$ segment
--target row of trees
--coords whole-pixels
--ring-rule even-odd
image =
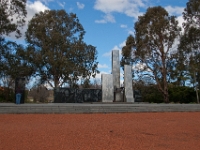
[[[183,13],[183,17],[185,21],[183,27],[184,31],[181,32],[181,27],[178,26],[178,22],[175,16],[170,16],[166,10],[161,6],[148,8],[145,14],[141,16],[139,16],[138,21],[134,24],[135,35],[128,36],[126,43],[122,50],[122,55],[121,64],[122,68],[125,64],[133,65],[133,72],[134,78],[140,79],[147,78],[147,77],[151,79],[153,84],[155,84],[162,95],[165,102],[169,102],[169,94],[168,87],[169,83],[173,84],[177,86],[186,86],[186,82],[194,85],[198,97],[198,91],[197,91],[200,86],[200,75],[199,77],[200,70],[199,68],[200,62],[200,0],[189,0]],[[197,96],[198,103],[199,101]]]
[[[44,12],[40,12],[33,17],[28,24],[28,28],[25,34],[26,45],[20,45],[16,42],[10,41],[5,37],[14,32],[17,39],[21,36],[21,27],[24,26],[27,13],[26,10],[26,0],[0,0],[0,74],[0,78],[11,82],[17,77],[25,77],[29,79],[34,76],[40,76],[40,84],[45,82],[54,87],[59,87],[66,83],[72,86],[76,86],[75,82],[80,78],[86,79],[86,84],[91,76],[95,77],[98,72],[97,67],[97,51],[94,46],[86,44],[83,39],[84,38],[85,30],[79,21],[77,15],[72,13],[70,15],[63,10],[47,10]],[[189,0],[183,14],[185,22],[183,25],[184,31],[181,33],[181,27],[178,26],[178,22],[175,16],[170,16],[166,10],[160,6],[156,7],[148,8],[146,13],[139,17],[134,27],[135,32],[134,36],[130,35],[127,39],[126,44],[122,50],[121,66],[128,64],[133,65],[134,70],[133,74],[135,78],[139,79],[150,78],[152,83],[156,85],[163,96],[165,102],[169,102],[169,94],[168,87],[169,83],[179,86],[185,86],[187,82],[193,84],[197,92],[197,88],[200,87],[199,67],[200,27],[200,0]]]
[[[0,78],[6,77],[14,80],[17,77],[26,77],[27,79],[38,76],[40,77],[40,83],[48,83],[52,87],[59,87],[66,83],[72,86],[76,86],[76,82],[79,78],[86,79],[93,77],[99,72],[97,69],[98,62],[97,61],[97,52],[96,47],[86,44],[83,39],[84,37],[85,31],[76,14],[71,13],[69,14],[62,10],[47,10],[43,12],[40,12],[31,19],[28,24],[28,28],[25,34],[26,45],[20,45],[15,42],[7,40],[6,36],[15,31],[17,39],[21,36],[21,27],[25,24],[25,20],[27,12],[25,8],[26,4],[26,0],[1,0],[0,14],[1,12],[0,21]]]

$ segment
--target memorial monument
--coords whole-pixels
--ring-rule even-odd
[[[106,103],[119,102],[135,102],[133,95],[132,78],[132,71],[131,66],[127,65],[124,66],[124,87],[120,87],[120,65],[119,54],[119,50],[113,50],[112,53],[112,73],[110,74],[102,74],[101,76],[102,88],[100,89],[83,89],[63,88],[58,88],[54,90],[54,102],[57,103],[69,103],[76,102],[74,103],[91,102],[97,102],[101,101]],[[20,102],[23,103],[23,101]]]
[[[119,89],[120,89],[120,69],[119,54],[119,50],[113,50],[112,53],[112,74],[102,74],[101,78],[102,84],[102,102],[122,102],[122,98],[121,94],[122,94]],[[124,70],[124,94],[125,102],[134,102],[133,92],[132,81],[132,71],[131,66],[127,65],[125,65]]]

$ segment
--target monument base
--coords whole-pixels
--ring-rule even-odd
[[[113,81],[113,75],[109,74],[102,74],[102,78],[101,76],[102,82],[102,102],[113,102],[114,98],[114,94]]]

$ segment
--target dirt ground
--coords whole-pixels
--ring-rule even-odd
[[[17,114],[13,115],[5,114],[6,115],[0,114],[0,150],[200,150],[200,112],[184,112],[182,113],[136,113],[102,114]]]

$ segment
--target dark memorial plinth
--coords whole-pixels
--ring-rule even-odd
[[[15,83],[15,103],[18,104],[23,104],[24,103],[25,95],[25,78],[16,78]]]
[[[101,101],[102,97],[102,90],[100,89],[81,89],[65,88],[56,88],[54,91],[54,103],[74,103],[91,102],[96,102]]]

